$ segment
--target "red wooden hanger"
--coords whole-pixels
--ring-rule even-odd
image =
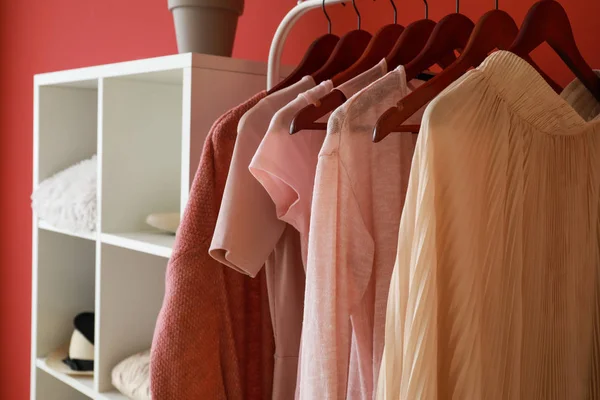
[[[400,101],[397,107],[389,108],[379,119],[375,127],[373,141],[378,142],[394,131],[406,131],[401,124],[435,97],[472,67],[478,65],[487,57],[489,53],[497,48],[504,49],[508,48],[516,36],[518,29],[513,19],[505,12],[498,10],[493,10],[483,15],[478,22],[464,51],[454,63],[428,82],[423,85]]]
[[[342,36],[324,65],[311,75],[316,82],[319,83],[331,78],[337,74],[347,69],[361,57],[368,45],[372,37],[370,33],[361,29],[361,17],[354,0],[351,0],[358,19],[358,29],[350,32]]]
[[[290,134],[294,134],[303,130],[327,130],[327,123],[320,123],[316,121],[343,104],[347,100],[345,95],[339,89],[333,89],[332,91],[320,99],[318,106],[311,104],[305,107],[295,114],[290,125]]]
[[[323,0],[322,5],[323,12],[328,22],[328,33],[315,40],[311,45],[298,66],[294,69],[292,73],[281,81],[268,91],[268,95],[274,93],[297,82],[305,76],[309,75],[315,72],[326,63],[340,38],[338,36],[331,34],[331,20],[325,8],[325,0]]]
[[[429,19],[429,8],[427,0],[423,0],[425,8],[425,18],[414,22],[408,25],[390,52],[386,57],[386,62],[388,70],[392,70],[401,65],[406,65],[412,61],[423,50],[436,26],[436,22]],[[453,53],[449,53],[449,57],[443,57],[443,61],[437,62],[444,68],[451,64],[456,59]]]
[[[406,79],[409,81],[416,78],[420,73],[445,60],[449,57],[454,57],[454,51],[464,49],[468,41],[475,24],[467,17],[462,14],[455,13],[442,18],[436,25],[422,51],[411,61],[405,65]]]
[[[477,66],[483,62],[491,52],[497,49],[508,49],[517,36],[518,32],[517,25],[510,15],[503,11],[496,9],[485,13],[477,23],[464,51],[456,61],[430,81],[426,83],[400,101],[397,106],[389,109],[379,118],[374,130],[373,142],[379,142],[391,132],[418,132],[418,126],[402,126],[402,123],[442,92],[446,88],[470,69]]]
[[[413,22],[407,26],[398,39],[391,51],[385,58],[389,71],[400,65],[404,65],[414,58],[424,47],[436,24],[434,21],[428,19],[428,5],[427,0],[423,0],[425,7],[425,19]],[[326,130],[326,123],[318,123],[317,121],[343,104],[347,99],[345,95],[338,89],[333,89],[331,92],[319,100],[319,105],[308,105],[298,112],[293,119],[290,126],[290,135],[306,129],[315,130]],[[455,59],[453,53],[449,60],[439,62],[444,68],[451,64]]]
[[[456,0],[456,12],[443,18],[436,24],[425,45],[418,55],[409,62],[405,64],[406,79],[409,81],[416,78],[424,71],[437,64],[450,62],[455,59],[454,50],[462,50],[466,45],[473,28],[474,24],[468,17],[459,13],[460,0]],[[400,64],[391,66],[395,68]]]
[[[459,1],[457,0],[456,5],[457,14],[451,14],[445,18],[452,18],[452,22],[447,26],[442,27],[443,20],[439,22],[427,43],[426,48],[412,61],[406,65],[406,72],[407,80],[412,80],[418,76],[414,75],[436,64],[432,61],[439,53],[443,62],[438,62],[444,69],[455,61],[453,50],[464,49],[467,43],[471,40],[472,36],[475,32],[471,20],[467,21],[463,17],[461,21],[457,16],[459,8]],[[516,29],[518,33],[517,25],[510,15],[498,9],[498,0],[495,0],[495,8],[482,17],[478,22],[480,31],[483,24],[494,23],[498,23],[500,27],[506,27],[507,31],[506,35],[512,37]],[[524,58],[537,69],[539,73],[543,75],[547,82],[559,93],[563,89],[551,79],[525,54]],[[445,43],[442,38],[447,34],[452,35],[452,30],[457,31],[457,36],[453,38],[454,44],[447,42]],[[444,55],[443,46],[454,47]],[[394,68],[398,65],[403,65],[407,62],[393,65],[389,68]],[[496,14],[500,16],[496,19],[492,16]]]
[[[594,96],[600,102],[600,79],[586,62],[577,47],[569,20],[565,10],[556,0],[542,0],[532,6],[527,14],[517,37],[509,50],[520,57],[524,58],[542,43],[547,42],[577,77]]]
[[[435,65],[443,65],[451,62],[455,60],[454,51],[459,51],[465,49],[473,31],[474,27],[474,23],[467,17],[459,13],[459,0],[456,0],[456,13],[448,15],[438,22],[435,27],[423,49],[416,57],[405,66],[406,81],[414,80],[424,71]],[[403,127],[403,132],[408,132],[419,133],[420,125],[407,125]],[[425,83],[424,86],[433,81],[438,77],[434,77],[431,81]],[[418,109],[413,112],[410,115],[414,114]],[[377,123],[379,127],[380,118]]]
[[[364,52],[358,60],[347,69],[335,75],[332,79],[333,87],[337,86],[355,77],[373,67],[388,55],[394,45],[404,30],[404,26],[397,24],[397,10],[393,0],[390,0],[394,14],[393,24],[387,25],[378,30],[373,36]]]

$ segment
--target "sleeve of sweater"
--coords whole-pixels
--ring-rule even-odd
[[[211,260],[208,254],[207,230],[215,216],[210,211],[215,208],[214,187],[214,150],[209,136],[204,149],[199,168],[193,183],[188,204],[178,234],[173,254],[167,266],[165,297],[155,330],[151,360],[151,381],[153,397],[159,399],[192,399],[198,392],[206,393],[207,398],[224,399],[225,389],[225,377],[221,373],[220,357],[218,351],[206,351],[211,347],[217,350],[220,339],[218,334],[219,316],[215,311],[219,308],[219,293],[222,288],[217,284],[208,284],[209,272],[204,266]],[[200,316],[198,310],[203,310]]]
[[[227,113],[214,124],[205,142],[198,169],[190,191],[190,197],[179,228],[172,256],[167,265],[165,295],[154,333],[151,356],[151,387],[153,399],[164,400],[228,399],[240,400],[269,398],[272,386],[274,343],[267,298],[264,272],[253,279],[228,269],[210,257],[208,252],[215,226],[235,141],[237,124],[243,113],[259,100],[262,94]]]

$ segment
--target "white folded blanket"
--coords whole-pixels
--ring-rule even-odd
[[[92,157],[68,168],[41,182],[32,195],[32,207],[40,219],[47,222],[57,228],[77,232],[91,232],[96,230],[97,220],[97,163],[96,154]]]

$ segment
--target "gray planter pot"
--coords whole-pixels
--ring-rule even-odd
[[[231,56],[239,16],[243,13],[244,0],[168,0],[168,5],[173,16],[179,53],[191,52],[224,56]]]

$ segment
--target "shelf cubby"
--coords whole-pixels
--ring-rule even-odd
[[[144,223],[148,214],[159,212],[180,212],[181,190],[183,71],[171,80],[151,81],[149,77],[144,81],[144,73],[125,78],[104,79],[102,83],[102,164],[101,171],[102,201],[102,232],[113,234],[142,232],[152,230]]]
[[[97,322],[99,326],[97,341],[99,348],[96,373],[100,392],[111,388],[111,371],[116,364],[129,356],[150,348],[156,321],[164,297],[166,261],[162,258],[118,247],[102,244],[101,249],[101,269],[99,279],[99,289]]]
[[[37,383],[36,392],[31,394],[33,398],[48,400],[87,400],[92,397],[93,389],[91,386],[93,379],[88,378],[77,380],[72,380],[64,381],[62,376],[58,375],[53,371],[47,368],[44,361],[41,359],[36,363],[37,367],[34,372]]]
[[[90,240],[50,231],[40,230],[37,235],[36,254],[38,267],[34,277],[34,317],[36,321],[35,330],[36,357],[43,357],[53,350],[68,342],[73,331],[73,319],[79,312],[95,310],[95,287],[96,243]]]
[[[60,381],[75,389],[80,393],[92,397],[95,395],[94,384],[94,379],[90,376],[71,376],[55,370],[49,367],[46,363],[46,357],[41,357],[36,360],[36,366],[43,371]]]
[[[38,139],[34,151],[38,164],[36,181],[41,181],[66,168],[80,161],[92,157],[97,151],[98,86],[96,80],[88,80],[75,83],[62,83],[39,87],[34,100],[37,105],[34,111],[39,122],[37,135]]]

